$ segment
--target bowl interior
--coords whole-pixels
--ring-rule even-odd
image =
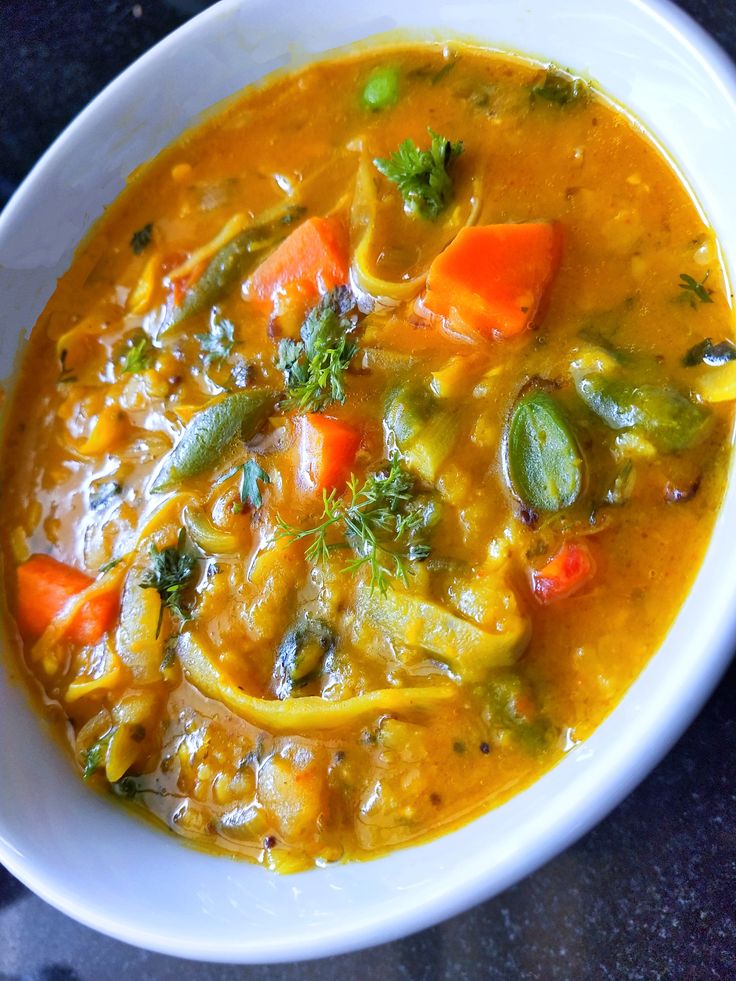
[[[504,888],[579,836],[634,786],[681,732],[724,669],[734,641],[733,588],[736,557],[725,536],[736,515],[736,482],[732,479],[709,553],[695,585],[668,638],[622,702],[596,733],[526,792],[452,835],[366,864],[342,866],[280,878],[255,867],[193,851],[85,787],[31,708],[14,663],[6,657],[0,697],[0,857],[9,869],[50,902],[76,918],[124,940],[165,952],[213,960],[280,961],[334,953],[393,938],[445,917]],[[736,257],[736,184],[731,177],[736,145],[736,74],[725,56],[692,22],[663,0],[551,0],[452,2],[429,0],[374,0],[369,9],[335,0],[247,0],[241,3],[225,1],[205,12],[140,60],[88,107],[45,156],[0,218],[0,288],[4,312],[0,344],[0,374],[10,376],[18,348],[72,257],[74,245],[124,185],[126,175],[193,123],[206,108],[272,71],[399,27],[411,37],[438,39],[464,37],[560,63],[590,77],[641,120],[675,159],[715,228],[732,273]]]

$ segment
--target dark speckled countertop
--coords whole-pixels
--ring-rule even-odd
[[[0,867],[0,981],[104,981],[108,979],[298,981],[593,981],[736,981],[736,670],[733,666],[695,723],[650,777],[590,834],[545,867],[495,899],[441,925],[401,941],[360,953],[310,963],[268,967],[221,967],[150,954],[106,938],[72,921],[34,896]],[[193,0],[0,0],[0,205],[57,133],[106,83],[155,42],[209,4]],[[736,0],[680,0],[681,4],[736,57]]]

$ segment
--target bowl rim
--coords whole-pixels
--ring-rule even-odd
[[[577,840],[616,806],[654,767],[690,723],[726,669],[736,643],[736,621],[723,615],[722,622],[708,624],[699,645],[709,652],[706,665],[693,663],[664,685],[658,707],[629,739],[628,750],[576,783],[568,800],[559,802],[552,817],[545,816],[545,826],[554,830],[540,839],[533,826],[527,829],[513,854],[496,865],[489,885],[489,868],[479,860],[454,885],[430,891],[398,916],[391,912],[360,919],[350,927],[326,930],[311,938],[303,936],[298,944],[238,938],[228,947],[196,936],[165,936],[125,922],[79,898],[42,868],[36,867],[4,837],[0,814],[0,861],[16,877],[48,903],[82,923],[115,938],[163,953],[230,963],[270,963],[342,953],[400,938],[461,912],[499,892],[536,869]],[[46,171],[86,127],[90,118],[135,74],[215,18],[249,5],[249,0],[221,0],[182,25],[141,56],[112,81],[67,126],[29,172],[0,215],[0,240],[4,229],[44,177]],[[736,110],[736,66],[716,41],[672,0],[627,0],[660,21],[704,68],[714,85],[726,94]],[[430,843],[408,847],[420,862],[446,835]],[[711,544],[723,524],[724,500],[712,534]],[[617,706],[586,743],[594,739],[618,710]],[[728,485],[734,485],[734,459]],[[720,588],[724,598],[729,591],[724,581]],[[673,699],[680,707],[679,713],[671,710]],[[519,854],[527,843],[532,843],[526,854]],[[370,862],[391,862],[389,856]],[[650,735],[642,746],[637,740]],[[229,861],[215,855],[214,861]]]

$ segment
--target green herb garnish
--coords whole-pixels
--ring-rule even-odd
[[[103,575],[118,565],[123,560],[120,558],[113,558],[98,568],[98,574]]]
[[[153,235],[153,223],[149,222],[141,228],[134,232],[130,241],[130,246],[135,255],[140,255],[151,243]]]
[[[173,664],[176,659],[177,654],[176,635],[168,638],[164,646],[164,654],[161,663],[161,670],[164,671],[168,670]]]
[[[138,340],[131,343],[123,358],[121,369],[123,373],[137,374],[150,368],[153,360],[153,349],[148,338],[145,335]]]
[[[201,352],[205,365],[224,362],[230,355],[235,345],[234,324],[230,321],[215,315],[211,322],[209,333],[197,333],[195,336],[200,343]]]
[[[710,338],[706,338],[692,347],[683,358],[683,365],[689,367],[704,364],[710,366],[722,366],[736,359],[736,344],[728,338],[714,344]]]
[[[708,270],[703,279],[699,282],[690,275],[684,273],[679,276],[681,281],[678,285],[684,292],[681,296],[688,301],[693,309],[697,309],[696,297],[702,303],[712,303],[714,302],[709,292],[704,285],[710,274],[710,270]]]
[[[301,328],[301,341],[280,340],[276,367],[283,372],[288,395],[282,406],[317,413],[333,402],[345,402],[344,375],[358,348],[348,336],[353,327],[353,320],[348,316],[355,306],[355,299],[349,288],[342,286],[325,295],[309,314]]]
[[[531,98],[532,102],[538,99],[560,106],[564,106],[587,101],[590,91],[589,85],[581,78],[574,77],[550,65],[542,82],[532,87],[531,92]]]
[[[266,484],[270,483],[270,476],[259,466],[255,460],[249,459],[242,467],[242,474],[240,492],[240,502],[241,508],[248,504],[257,509],[261,506],[263,502],[261,490],[258,485],[259,481]]]
[[[353,474],[347,484],[348,500],[339,499],[337,491],[323,492],[323,513],[318,524],[306,530],[291,526],[278,517],[279,537],[286,537],[293,541],[313,539],[305,553],[308,560],[315,563],[326,560],[332,550],[350,548],[357,556],[343,567],[345,572],[356,573],[365,565],[370,570],[370,588],[385,594],[390,577],[408,581],[407,562],[424,560],[430,555],[430,547],[417,539],[426,526],[426,511],[416,499],[414,478],[402,468],[398,458],[394,456],[387,468],[369,475],[361,487]],[[330,535],[332,528],[339,536]]]
[[[110,740],[115,730],[111,729],[97,739],[87,751],[83,755],[83,779],[88,780],[99,769],[104,765],[105,760]]]
[[[151,567],[140,583],[141,588],[152,588],[158,591],[161,601],[161,607],[155,636],[159,637],[165,607],[184,621],[191,619],[191,614],[183,604],[183,592],[194,575],[197,559],[185,550],[185,531],[182,527],[179,534],[177,544],[161,550],[152,544],[150,553]]]
[[[432,138],[430,149],[420,150],[412,139],[407,139],[402,142],[397,152],[389,158],[375,158],[373,162],[378,171],[398,186],[403,198],[405,210],[408,214],[430,220],[436,220],[452,198],[453,183],[448,171],[449,163],[463,152],[463,143],[451,141],[429,129]]]

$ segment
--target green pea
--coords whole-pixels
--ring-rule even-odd
[[[580,494],[583,482],[584,463],[580,448],[562,407],[551,395],[541,390],[532,390],[520,398],[515,407],[509,425],[506,442],[506,470],[514,491],[524,504],[537,511],[556,512],[572,505]]]
[[[399,73],[397,68],[390,66],[383,66],[374,70],[363,88],[362,99],[364,106],[374,111],[385,109],[395,105],[399,96]]]

